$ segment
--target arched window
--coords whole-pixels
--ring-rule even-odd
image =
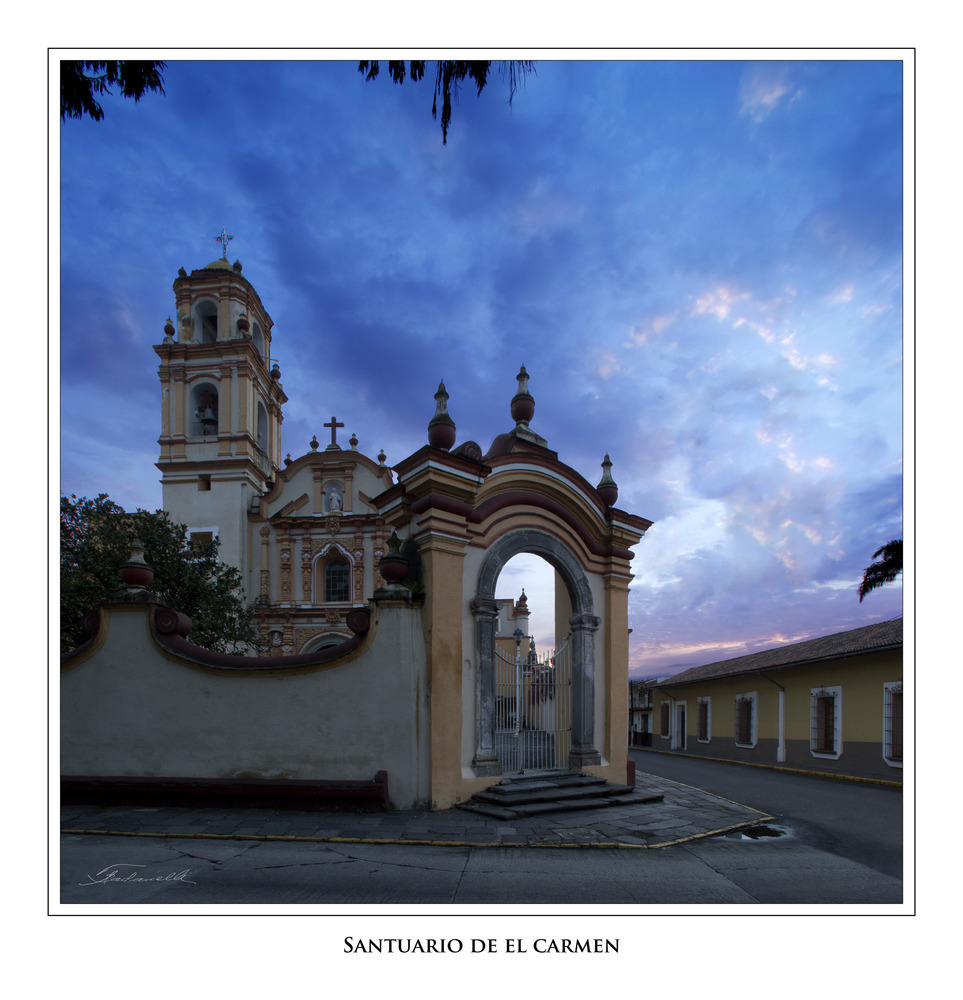
[[[216,436],[218,432],[218,390],[215,384],[208,382],[202,382],[192,387],[190,394],[189,413],[189,436]]]
[[[350,597],[350,564],[344,559],[336,558],[328,561],[324,567],[324,603],[340,603],[347,602]]]
[[[307,653],[318,652],[327,649],[336,647],[341,645],[350,639],[350,635],[343,635],[338,633],[330,632],[309,641],[300,652],[303,654]]]
[[[268,419],[266,410],[262,402],[258,401],[257,408],[257,446],[262,452],[267,453],[268,449]]]
[[[254,345],[263,360],[265,356],[265,344],[263,334],[257,322],[253,323],[253,329],[252,338]]]
[[[218,306],[214,301],[204,300],[197,304],[195,311],[195,341],[204,344],[213,344],[217,341],[218,331]]]

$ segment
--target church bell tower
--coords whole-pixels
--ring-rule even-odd
[[[162,473],[163,507],[174,522],[187,524],[191,536],[203,540],[216,536],[221,540],[220,559],[247,573],[247,516],[254,501],[273,485],[279,470],[282,406],[287,400],[280,383],[280,370],[271,360],[272,322],[252,284],[242,276],[240,262],[228,263],[226,250],[229,237],[225,230],[218,239],[225,250],[222,257],[189,274],[182,267],[172,287],[176,297],[176,322],[168,317],[163,342],[153,347],[160,359],[159,374],[162,390],[162,421],[158,467]]]

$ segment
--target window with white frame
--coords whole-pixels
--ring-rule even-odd
[[[734,740],[736,745],[741,747],[754,748],[757,741],[757,692],[746,692],[735,696]]]
[[[662,738],[670,738],[670,705],[668,701],[662,701],[660,708],[660,734]]]
[[[903,759],[903,700],[902,681],[884,683],[883,754],[884,759],[889,766],[902,767]]]
[[[711,741],[711,697],[706,696],[697,698],[697,738],[698,742],[707,743]]]
[[[813,756],[822,758],[837,759],[842,755],[842,689],[838,686],[811,689],[810,714],[810,750]]]

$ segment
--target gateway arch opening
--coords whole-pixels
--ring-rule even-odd
[[[601,762],[594,744],[594,686],[595,634],[601,621],[593,613],[593,601],[586,574],[570,551],[550,534],[534,530],[521,530],[502,537],[489,549],[482,567],[472,608],[476,623],[477,693],[475,773],[480,776],[557,769],[576,769]],[[518,571],[531,577],[523,600],[494,596],[522,579]]]

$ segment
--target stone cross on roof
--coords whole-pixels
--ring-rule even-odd
[[[226,229],[222,229],[222,233],[217,237],[215,237],[215,241],[222,243],[222,259],[227,260],[227,246],[228,242],[236,238],[232,235],[227,234]]]
[[[336,417],[332,416],[331,421],[323,425],[325,427],[331,429],[331,443],[328,447],[328,450],[339,449],[336,439],[337,428],[343,428],[345,424],[336,421]]]

